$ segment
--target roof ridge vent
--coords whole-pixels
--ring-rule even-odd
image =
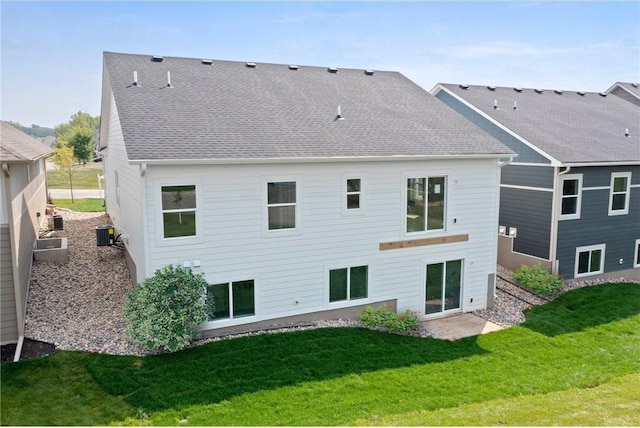
[[[295,65],[290,65],[288,66],[289,70],[298,70],[299,68],[299,66]]]
[[[578,91],[577,94],[581,96],[585,96],[585,92],[581,91]]]
[[[207,65],[211,65],[213,64],[213,60],[209,59],[203,59],[201,60],[202,64]]]
[[[133,81],[132,86],[136,87],[140,85],[138,81],[137,71],[133,71]]]
[[[513,90],[519,93],[523,92],[523,88],[516,87],[512,89],[515,89]]]
[[[375,74],[374,70],[369,69],[365,69],[364,72],[365,75],[371,76]]]
[[[494,91],[498,88],[495,86],[487,86],[487,89],[491,91]]]
[[[561,90],[554,90],[555,93],[559,95],[560,95],[564,92]]]
[[[469,87],[469,85],[465,84],[461,84],[458,86],[462,89],[467,90]]]
[[[639,84],[638,86],[638,83],[631,83],[631,86],[635,87],[633,88],[638,88]]]
[[[326,70],[330,73],[333,73],[334,74],[338,72],[338,68],[334,67],[330,67]]]
[[[534,93],[535,92],[539,94],[542,94],[544,91],[540,89],[534,89]]]
[[[606,93],[602,92],[600,92],[599,95],[603,97],[605,97],[608,95]]]
[[[258,65],[254,62],[246,62],[245,65],[247,68],[256,68],[257,66]]]
[[[163,56],[157,55],[153,55],[151,59],[152,62],[163,62],[164,59]]]

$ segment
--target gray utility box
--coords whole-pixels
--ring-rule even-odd
[[[95,227],[96,231],[97,246],[110,246],[115,245],[115,233],[114,226],[110,225],[100,225]]]

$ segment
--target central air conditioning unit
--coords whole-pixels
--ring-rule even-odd
[[[114,226],[110,225],[100,225],[95,228],[96,232],[97,246],[110,246],[115,245],[115,230]]]

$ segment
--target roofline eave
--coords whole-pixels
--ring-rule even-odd
[[[343,162],[381,162],[404,161],[437,160],[476,159],[493,159],[514,158],[518,155],[515,153],[495,153],[493,154],[446,155],[418,155],[412,156],[408,155],[386,156],[328,157],[316,157],[302,158],[298,157],[288,158],[225,158],[203,159],[128,159],[130,165],[216,165],[259,164],[298,163],[320,163]]]

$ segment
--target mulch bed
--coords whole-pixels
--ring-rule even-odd
[[[22,352],[21,350],[20,360],[32,359],[50,355],[55,352],[55,345],[40,341],[28,339],[25,338],[23,343]],[[17,344],[8,344],[6,345],[2,345],[0,350],[1,356],[0,360],[3,362],[9,361],[13,361]]]

